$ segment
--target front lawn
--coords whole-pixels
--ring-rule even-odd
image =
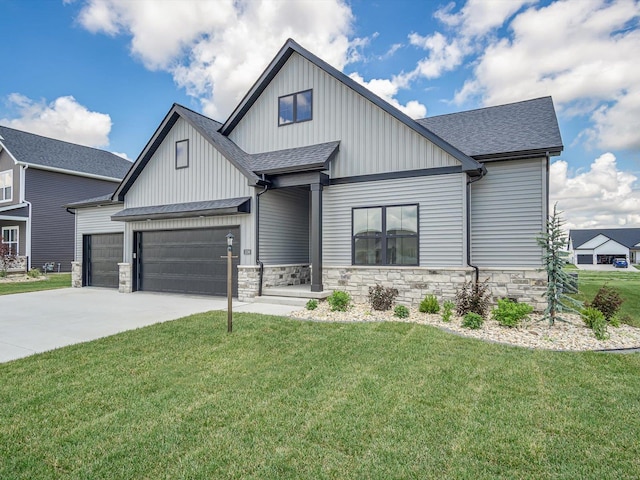
[[[598,271],[580,270],[578,274],[579,286],[579,294],[574,297],[582,301],[591,301],[600,287],[606,284],[619,290],[620,294],[624,301],[621,306],[619,315],[622,321],[632,326],[640,327],[640,274],[635,272],[609,271]]]
[[[636,478],[640,467],[640,401],[640,356],[525,350],[463,338],[427,326],[405,323],[316,323],[249,314],[235,314],[233,335],[226,334],[226,312],[214,312],[185,318],[0,365],[0,478],[138,479],[143,478],[261,479],[522,478]]]
[[[31,292],[46,290],[65,288],[71,287],[71,273],[51,273],[47,275],[45,280],[38,280],[19,282],[0,282],[0,295]]]

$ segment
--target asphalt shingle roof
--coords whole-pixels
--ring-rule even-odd
[[[124,177],[133,163],[107,151],[105,151],[54,139],[6,127],[0,126],[1,141],[16,159],[17,161],[39,166],[59,169],[81,173],[120,179]]]
[[[111,216],[112,220],[129,221],[147,217],[152,218],[174,218],[182,216],[208,215],[241,213],[249,208],[250,197],[233,198],[207,201],[189,202],[185,203],[127,208]]]
[[[551,96],[531,100],[421,119],[417,122],[471,157],[479,157],[500,154],[534,151],[548,151],[558,154],[563,148],[562,141]]]
[[[592,229],[570,230],[569,237],[572,240],[574,249],[578,248],[585,243],[601,234],[629,248],[631,248],[640,243],[640,228],[613,228],[611,229]]]

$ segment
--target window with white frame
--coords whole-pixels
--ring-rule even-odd
[[[382,206],[359,208],[352,208],[352,261],[354,265],[419,265],[418,204],[408,205]]]
[[[11,170],[0,172],[0,202],[12,200],[13,186],[13,171]]]
[[[9,227],[2,227],[2,244],[8,245],[9,249],[8,253],[14,255],[19,255],[19,226],[11,226]]]
[[[279,119],[279,126],[306,121],[310,121],[312,118],[312,90],[307,90],[305,91],[279,97],[278,111]]]

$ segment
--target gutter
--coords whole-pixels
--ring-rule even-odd
[[[471,184],[481,180],[487,173],[486,167],[482,164],[482,168],[478,170],[479,175],[473,178],[467,177],[466,188],[467,188],[466,197],[466,219],[467,227],[466,244],[467,254],[467,265],[475,270],[475,284],[479,284],[479,268],[471,263],[471,188]]]
[[[255,217],[255,241],[256,263],[259,267],[259,275],[258,292],[258,296],[262,296],[263,283],[263,279],[264,265],[259,256],[260,251],[259,250],[259,214],[260,210],[259,205],[260,196],[267,192],[269,189],[270,184],[265,178],[265,174],[262,174],[262,178],[259,182],[264,184],[264,189],[256,194]]]

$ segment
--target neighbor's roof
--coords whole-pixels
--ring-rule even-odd
[[[572,241],[574,249],[577,249],[582,245],[599,235],[603,235],[629,248],[631,248],[640,243],[640,228],[613,228],[609,229],[596,229],[570,230],[569,237]]]
[[[132,165],[130,161],[106,151],[71,143],[42,136],[6,127],[0,125],[0,142],[11,154],[17,162],[39,168],[55,170],[114,179],[122,179]]]
[[[422,125],[475,159],[485,160],[489,157],[543,154],[548,151],[552,155],[558,155],[564,149],[551,96],[497,106],[425,118],[417,121]]]

